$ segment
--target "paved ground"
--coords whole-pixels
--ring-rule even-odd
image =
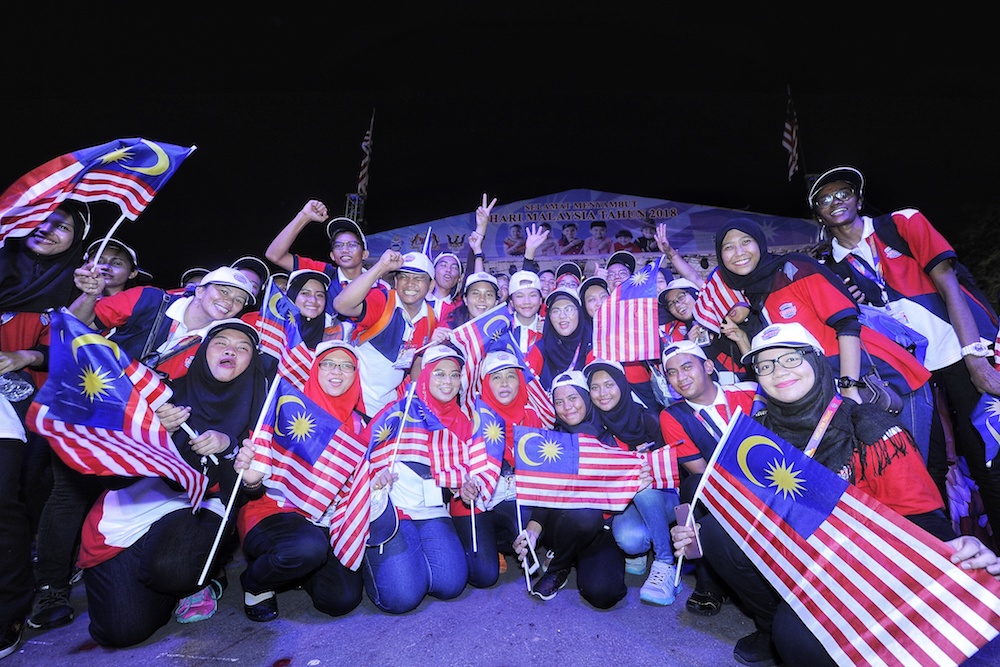
[[[333,619],[315,611],[304,591],[290,591],[279,595],[281,618],[265,625],[253,623],[244,617],[238,578],[244,564],[238,557],[226,570],[231,583],[214,618],[187,626],[172,622],[142,644],[129,649],[109,650],[96,646],[87,632],[86,596],[81,584],[74,588],[72,601],[79,614],[70,626],[50,631],[27,630],[21,650],[0,662],[3,667],[46,665],[85,665],[89,667],[150,667],[232,665],[275,667],[342,665],[380,667],[430,665],[490,667],[513,666],[575,666],[644,665],[706,667],[735,665],[731,651],[736,640],[754,630],[752,622],[730,603],[717,617],[701,618],[685,612],[683,602],[691,590],[693,576],[683,576],[684,589],[673,607],[654,607],[638,601],[642,577],[627,575],[628,597],[610,611],[596,611],[579,598],[572,575],[566,588],[547,603],[527,595],[520,571],[511,566],[494,588],[483,590],[468,588],[459,598],[449,601],[425,600],[416,611],[396,617],[379,612],[367,599],[348,617]],[[1000,644],[996,640],[965,664],[980,667],[1000,664]]]

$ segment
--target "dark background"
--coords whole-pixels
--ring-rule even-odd
[[[872,210],[918,207],[954,242],[997,203],[1000,94],[990,23],[982,16],[945,11],[886,17],[865,14],[860,6],[809,6],[801,17],[763,6],[737,12],[714,4],[698,10],[642,3],[614,7],[585,3],[367,3],[347,10],[329,3],[309,11],[285,2],[218,8],[212,3],[153,10],[135,3],[55,11],[19,9],[5,20],[1,182],[7,184],[56,155],[128,136],[199,147],[136,222],[121,231],[162,286],[171,286],[187,266],[224,264],[245,253],[261,256],[272,237],[311,197],[324,200],[335,215],[343,213],[346,194],[355,190],[362,153],[360,143],[375,109],[374,140],[365,225],[373,232],[473,211],[484,192],[506,203],[579,187],[789,216],[807,217],[803,171],[787,180],[787,153],[780,145],[789,85],[799,115],[803,170],[814,174],[840,163],[855,164],[868,176],[867,203]],[[325,237],[318,225],[300,238],[296,251],[325,257]]]

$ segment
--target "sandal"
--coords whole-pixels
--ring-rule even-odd
[[[696,592],[690,596],[686,602],[686,607],[687,611],[700,616],[713,616],[719,613],[724,603],[728,601],[727,596],[722,595],[710,592]]]

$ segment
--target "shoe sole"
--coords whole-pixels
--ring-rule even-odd
[[[70,617],[56,622],[37,624],[30,619],[26,619],[25,623],[27,627],[34,629],[55,629],[70,624],[75,619],[75,615],[70,615]]]

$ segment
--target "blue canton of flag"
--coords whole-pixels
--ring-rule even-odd
[[[485,484],[484,496],[488,498],[493,494],[499,479],[506,445],[506,426],[504,420],[480,398],[475,401],[473,416],[473,434],[469,452],[469,474],[480,476]]]
[[[302,339],[299,328],[300,312],[298,308],[280,289],[272,278],[267,283],[257,321],[257,327],[261,337],[261,351],[278,359],[278,375],[290,382],[299,389],[303,389],[308,378],[314,355]]]
[[[985,444],[987,466],[991,467],[1000,450],[1000,398],[989,394],[983,394],[978,402],[971,415],[971,420],[983,439]]]

